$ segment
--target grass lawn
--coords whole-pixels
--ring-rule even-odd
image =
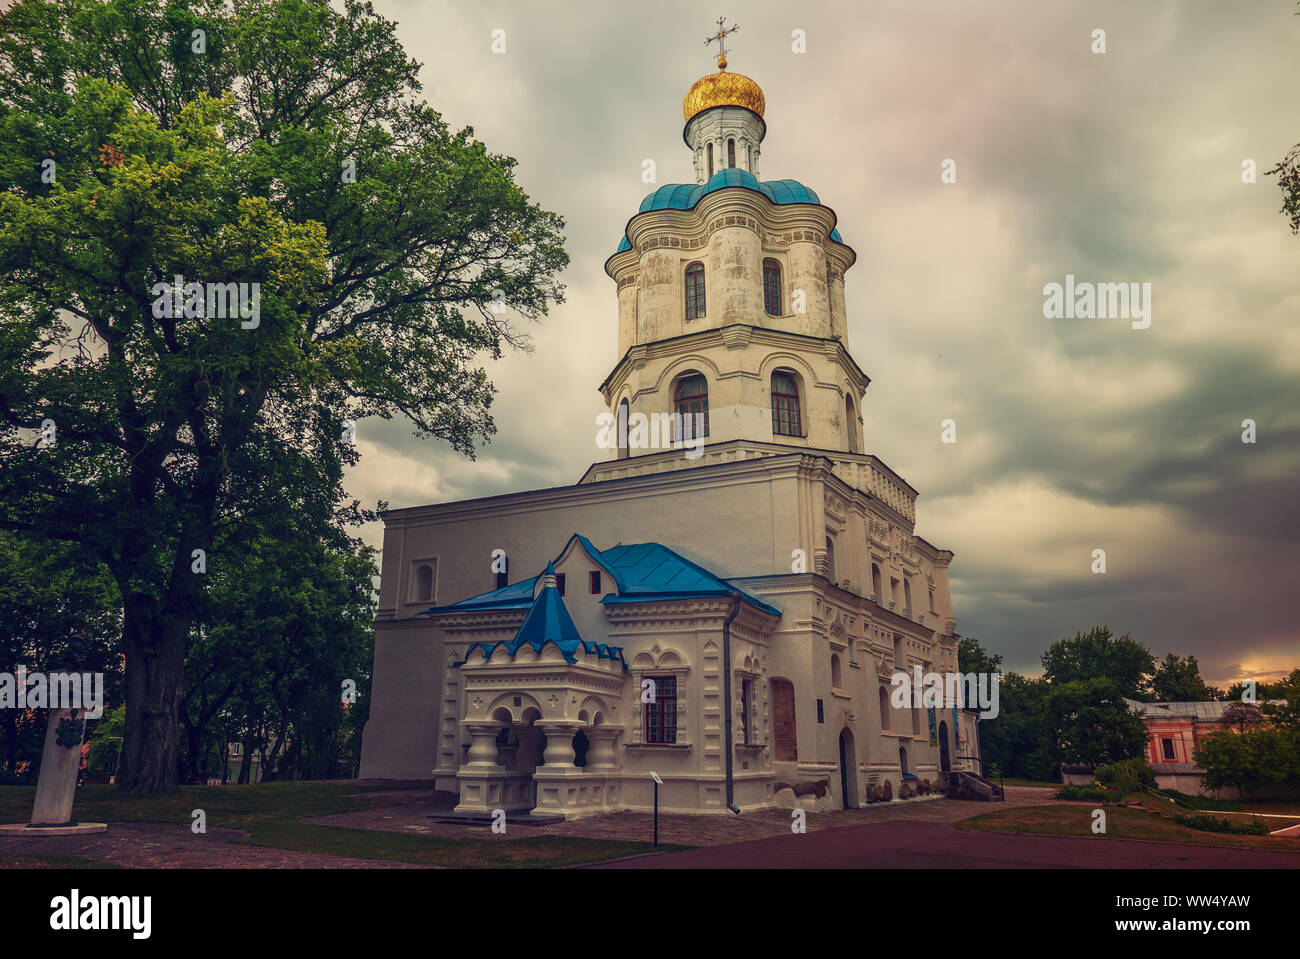
[[[1239,802],[1235,808],[1242,812],[1259,813],[1273,815],[1288,815],[1300,818],[1300,803],[1292,802]]]
[[[1066,836],[1078,836],[1098,839],[1115,838],[1177,843],[1294,851],[1300,850],[1300,840],[1263,836],[1235,836],[1192,829],[1169,820],[1157,817],[1141,809],[1119,806],[1105,807],[1107,831],[1104,835],[1094,835],[1091,830],[1093,804],[1079,803],[1070,805],[1032,806],[998,810],[966,819],[954,824],[956,828]]]
[[[154,822],[190,825],[192,810],[204,809],[208,824],[250,832],[244,843],[296,851],[452,867],[547,867],[598,861],[654,851],[651,843],[555,836],[529,836],[520,839],[480,838],[455,839],[300,823],[299,819],[400,804],[391,784],[364,786],[345,781],[330,782],[291,782],[218,787],[185,786],[173,794],[143,797],[121,795],[116,786],[92,785],[78,787],[75,809],[79,820],[107,822]],[[23,822],[30,816],[35,787],[0,787],[0,822]],[[67,858],[73,861],[49,863],[54,866],[84,865],[74,857],[15,856],[0,858],[0,867],[42,865],[37,860]],[[673,851],[690,847],[660,845],[660,851]]]

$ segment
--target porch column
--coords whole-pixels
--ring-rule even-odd
[[[590,786],[584,784],[585,770],[576,766],[572,739],[577,730],[586,725],[575,720],[539,720],[535,725],[543,729],[546,736],[546,747],[543,757],[544,763],[536,768],[533,778],[537,788],[537,803],[533,810],[533,815],[561,815],[567,818],[577,818],[591,802]]]
[[[623,727],[603,726],[589,727],[583,729],[590,743],[587,759],[588,768],[594,771],[611,772],[617,765],[615,741]]]
[[[466,765],[477,768],[499,770],[503,768],[497,763],[498,755],[497,738],[501,729],[505,728],[505,723],[495,722],[465,723],[471,738]]]
[[[497,761],[498,751],[496,742],[499,731],[507,725],[494,721],[463,721],[462,724],[471,737],[467,760],[458,770],[459,802],[454,811],[484,815],[504,806],[503,789],[507,772]]]
[[[546,721],[539,720],[535,725],[541,728],[546,736],[546,746],[543,757],[544,764],[548,771],[554,771],[553,767],[578,769],[574,764],[575,756],[572,739],[577,730],[584,727],[582,723],[575,721],[556,720]]]

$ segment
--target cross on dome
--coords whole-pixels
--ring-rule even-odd
[[[727,66],[725,44],[725,36],[739,30],[738,24],[725,28],[725,18],[719,17],[717,22],[719,28],[717,33],[705,39],[704,43],[707,46],[716,40],[719,44],[719,48],[717,60],[717,64],[720,70],[725,70]]]

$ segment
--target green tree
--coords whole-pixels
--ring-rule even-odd
[[[122,746],[122,739],[125,728],[125,706],[119,706],[106,713],[87,739],[89,747],[86,759],[86,769],[87,775],[105,779],[115,774],[118,767],[118,759]]]
[[[1193,757],[1197,765],[1206,770],[1205,786],[1215,789],[1234,785],[1246,795],[1275,794],[1279,792],[1294,793],[1300,789],[1300,733],[1289,727],[1247,729],[1243,732],[1220,731],[1201,737]]]
[[[1227,729],[1235,729],[1239,732],[1243,732],[1248,727],[1265,723],[1265,716],[1262,709],[1256,704],[1238,700],[1230,703],[1226,708],[1220,720],[1220,724]]]
[[[958,671],[964,674],[971,673],[994,675],[1001,673],[1002,656],[992,654],[985,650],[978,639],[971,637],[961,637],[958,641],[957,653],[958,661]]]
[[[127,712],[121,785],[143,793],[176,786],[186,656],[210,571],[239,563],[219,550],[221,529],[239,523],[270,531],[293,525],[296,516],[365,515],[345,501],[340,477],[358,457],[343,424],[369,416],[407,418],[419,436],[440,438],[468,456],[495,431],[488,410],[494,392],[479,357],[497,358],[505,345],[526,345],[510,317],[538,318],[562,298],[563,221],[530,201],[513,179],[514,160],[489,153],[468,129],[454,132],[418,96],[417,67],[368,3],[346,0],[340,13],[321,0],[197,0],[25,0],[0,16],[0,524],[44,540],[80,543],[108,568],[122,599]],[[234,317],[206,305],[203,287],[173,299],[164,285],[179,275],[186,284],[257,284],[260,305]],[[48,421],[58,429],[55,445],[37,442],[30,431]]]
[[[240,569],[214,576],[209,601],[187,660],[187,689],[180,714],[186,733],[185,778],[220,774],[231,737],[260,757],[264,778],[312,778],[333,775],[350,714],[368,714],[369,673],[373,652],[372,580],[377,571],[370,550],[328,531],[305,536],[302,530],[281,538],[262,535],[240,549]],[[355,701],[345,709],[342,696],[344,679],[356,685]]]
[[[1223,699],[1224,692],[1205,683],[1199,673],[1199,666],[1195,656],[1180,657],[1170,652],[1156,667],[1151,679],[1151,692],[1157,702],[1196,702]]]
[[[1276,726],[1292,730],[1300,731],[1300,669],[1296,669],[1285,679],[1269,688],[1269,693],[1261,707],[1270,722]]]
[[[120,701],[121,663],[116,650],[122,619],[115,586],[94,555],[73,544],[48,544],[26,536],[0,531],[0,670],[16,672],[19,666],[38,672],[66,671],[104,674],[105,709]],[[37,771],[47,728],[44,711],[20,710],[12,703],[0,711],[0,768],[14,781],[24,781]]]
[[[1155,661],[1149,650],[1128,635],[1115,637],[1107,627],[1101,626],[1073,637],[1052,643],[1042,658],[1045,679],[1056,686],[1100,678],[1111,680],[1121,696],[1137,699],[1145,698],[1148,678],[1155,670]]]
[[[1119,686],[1109,678],[1099,676],[1091,679],[1052,684],[1045,706],[1057,734],[1063,763],[1096,766],[1141,756],[1147,740],[1146,728],[1142,721],[1128,706]]]
[[[1266,171],[1266,175],[1276,175],[1283,195],[1283,206],[1281,211],[1287,218],[1293,233],[1300,233],[1300,144],[1297,144],[1282,158],[1274,168]]]
[[[1055,779],[1060,762],[1060,757],[1056,734],[1045,705],[1051,687],[1041,679],[1029,678],[1014,672],[1002,674],[999,689],[999,713],[997,717],[979,721],[980,752],[987,768],[995,767],[1007,776],[1045,781]]]

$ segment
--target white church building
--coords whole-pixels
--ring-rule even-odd
[[[684,140],[691,151],[695,182],[661,186],[643,200],[605,268],[617,288],[618,356],[600,389],[612,420],[610,453],[569,486],[388,511],[385,521],[370,717],[363,736],[362,777],[425,780],[459,795],[458,812],[580,816],[602,811],[651,808],[655,773],[661,809],[714,814],[774,807],[838,808],[937,790],[945,770],[971,768],[978,753],[974,714],[949,705],[894,707],[890,677],[897,671],[956,672],[958,644],[947,576],[953,554],[914,534],[916,490],[862,445],[862,401],[870,380],[849,352],[844,283],[856,255],[838,233],[836,213],[799,181],[759,178],[765,95],[753,80],[727,70],[724,52],[717,72],[696,81],[684,99]],[[653,435],[677,412],[676,434]]]

